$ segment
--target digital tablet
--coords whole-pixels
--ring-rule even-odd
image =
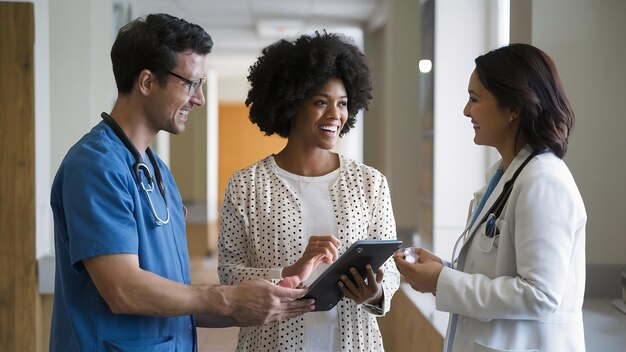
[[[315,311],[326,311],[332,309],[344,296],[338,286],[341,275],[347,275],[350,279],[352,276],[348,270],[353,267],[357,269],[364,280],[366,277],[366,265],[370,264],[374,272],[396,251],[400,248],[402,241],[398,240],[359,240],[354,243],[310,285],[307,294],[302,298],[311,298],[315,299]]]

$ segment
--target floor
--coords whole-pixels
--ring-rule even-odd
[[[232,328],[223,328],[217,329],[197,328],[199,351],[204,352],[225,352],[234,351],[236,346],[237,336],[239,328],[234,327]],[[217,274],[217,260],[215,255],[210,257],[194,257],[190,258],[190,265],[192,281],[193,284],[216,284],[219,282]]]

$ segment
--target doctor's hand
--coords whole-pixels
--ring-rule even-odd
[[[356,268],[350,268],[351,279],[348,275],[341,275],[341,281],[338,282],[338,286],[342,293],[348,298],[352,300],[357,304],[367,303],[373,305],[379,305],[382,295],[382,290],[380,284],[382,281],[384,273],[380,268],[377,271],[375,275],[370,265],[366,265],[367,283],[360,275]]]
[[[301,282],[305,281],[313,270],[318,267],[321,263],[333,263],[338,257],[338,249],[341,245],[341,241],[332,235],[327,235],[323,236],[311,236],[303,255],[297,262],[290,266],[283,268],[282,277],[297,276]]]
[[[235,320],[237,326],[263,325],[272,322],[290,319],[311,311],[314,309],[314,300],[310,299],[298,300],[305,295],[307,291],[306,289],[294,289],[277,285],[265,280],[249,280],[233,286],[229,286],[232,290],[226,297],[226,305],[232,309],[232,316]],[[298,285],[297,279],[293,278],[288,278],[291,284]],[[284,281],[282,285],[287,285]]]
[[[419,256],[418,263],[411,263],[405,260],[404,253],[400,252],[395,253],[393,258],[400,273],[405,277],[405,281],[409,283],[414,290],[421,292],[428,292],[436,294],[437,281],[443,268],[443,263],[441,259],[430,252],[422,248],[413,248],[411,249]]]

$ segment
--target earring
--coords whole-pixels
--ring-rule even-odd
[[[513,122],[515,119],[515,118],[512,114],[509,118],[509,122]]]

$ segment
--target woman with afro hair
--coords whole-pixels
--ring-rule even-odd
[[[279,280],[290,277],[296,284],[310,284],[307,280],[313,271],[318,272],[334,261],[355,241],[365,239],[396,239],[396,230],[386,178],[377,170],[333,152],[336,141],[355,125],[357,112],[368,108],[372,87],[369,69],[364,55],[350,40],[340,35],[326,33],[302,36],[293,41],[281,40],[264,49],[260,58],[250,69],[248,79],[251,85],[246,102],[250,110],[250,119],[267,135],[278,134],[288,140],[284,149],[234,174],[227,188],[222,210],[219,240],[219,273],[222,284],[234,284],[253,279]],[[383,351],[382,338],[375,318],[389,311],[391,298],[399,286],[399,273],[390,259],[376,273],[370,267],[356,268],[367,275],[364,281],[357,272],[343,277],[338,286],[345,296],[336,306],[327,311],[318,311],[278,323],[242,328],[238,338],[238,351]]]

